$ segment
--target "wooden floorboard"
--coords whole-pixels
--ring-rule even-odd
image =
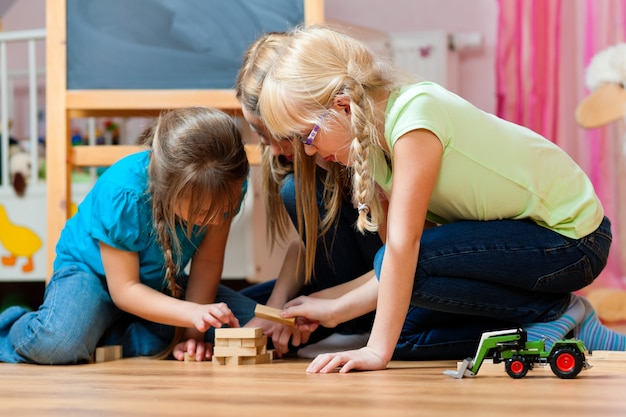
[[[549,367],[536,367],[523,379],[513,380],[505,373],[503,364],[485,364],[476,377],[457,380],[443,374],[443,370],[456,368],[454,361],[420,362],[391,362],[389,370],[340,374],[308,374],[304,372],[309,360],[287,359],[260,365],[221,366],[206,362],[157,361],[146,359],[126,359],[104,363],[70,366],[52,366],[0,364],[0,415],[5,416],[204,416],[255,416],[389,417],[398,416],[531,416],[535,417],[576,416],[626,416],[626,360],[623,353],[614,358],[598,354],[598,358],[589,357],[592,368],[584,371],[574,380],[562,380],[553,375]]]

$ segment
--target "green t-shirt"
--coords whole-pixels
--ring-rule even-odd
[[[463,220],[531,219],[538,224],[571,238],[580,238],[594,231],[599,225],[604,215],[603,208],[589,179],[584,172],[562,149],[533,131],[484,112],[453,93],[434,83],[424,82],[404,87],[390,95],[386,111],[385,138],[392,152],[391,169],[393,165],[393,146],[397,139],[411,130],[426,129],[434,133],[442,143],[444,151],[440,170],[429,205],[428,220],[442,224]],[[375,152],[372,158],[376,182],[387,192],[391,191],[392,173]]]

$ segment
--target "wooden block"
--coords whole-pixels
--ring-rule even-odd
[[[244,340],[256,340],[254,339],[248,339],[234,338],[230,338],[228,339],[224,339],[228,342],[227,346],[230,347],[241,347],[243,343]]]
[[[265,352],[265,346],[258,346],[254,347],[214,347],[213,354],[219,357],[234,356],[255,356]]]
[[[215,328],[215,339],[229,339],[233,338],[246,339],[246,338],[255,339],[263,336],[263,329],[259,327],[255,328]]]
[[[111,346],[105,346],[96,348],[95,355],[95,362],[98,363],[112,361],[120,359],[123,357],[122,346],[120,345],[113,345]]]
[[[256,364],[260,364],[271,363],[273,360],[273,350],[272,350],[253,356],[225,356],[213,355],[212,360],[213,364],[222,365],[239,365]]]
[[[223,338],[216,338],[214,341],[214,346],[220,346],[224,347],[225,346],[229,346],[230,340],[231,339]],[[238,339],[234,339],[232,340],[236,340]]]
[[[273,359],[273,351],[268,351],[261,354],[254,356],[218,356],[214,355],[212,360],[213,364],[222,365],[241,365],[258,364],[262,364],[271,363]]]
[[[261,336],[263,337],[252,339],[239,339],[241,348],[242,347],[248,347],[263,346],[267,345],[267,336]]]
[[[184,362],[196,362],[196,358],[195,355],[191,355],[187,352],[185,352],[184,355]]]
[[[239,360],[239,364],[245,365],[248,364],[262,364],[271,363],[272,361],[272,355],[269,351],[265,353],[252,357],[240,357]]]
[[[283,324],[291,327],[295,327],[295,318],[284,318],[280,316],[280,309],[275,308],[260,304],[257,304],[255,308],[255,316],[261,318],[269,320]]]
[[[225,365],[229,365],[231,366],[233,365],[237,365],[241,364],[241,357],[235,356],[226,356],[228,357],[224,357]]]

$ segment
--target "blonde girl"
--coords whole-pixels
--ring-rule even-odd
[[[347,292],[332,313],[347,315],[351,307],[374,302],[378,309],[367,346],[357,350],[319,355],[309,366],[309,372],[329,372],[338,367],[343,371],[384,369],[391,358],[409,305],[467,318],[501,319],[524,326],[530,339],[545,337],[549,342],[571,333],[584,341],[589,349],[626,349],[626,338],[601,326],[587,300],[571,293],[591,284],[605,266],[611,242],[610,224],[587,176],[566,153],[551,142],[529,130],[486,113],[441,86],[428,82],[399,84],[389,66],[373,55],[361,42],[327,27],[296,28],[265,78],[259,100],[260,114],[273,139],[293,142],[295,163],[317,156],[348,166],[353,183],[352,197],[359,213],[357,226],[360,231],[382,230],[385,243],[374,264],[378,279],[360,287],[358,297]],[[316,219],[307,216],[311,211],[310,174],[296,172],[296,184],[303,184],[296,196],[306,224]],[[323,324],[327,317],[322,309],[308,306],[306,300],[287,309],[285,316],[302,315]],[[330,183],[326,191],[331,196],[340,191]],[[380,203],[389,200],[388,208]]]
[[[124,158],[106,170],[80,205],[77,214],[68,220],[57,245],[54,272],[46,289],[43,305],[36,311],[28,312],[18,307],[11,307],[0,316],[0,361],[46,364],[71,364],[87,362],[98,344],[122,344],[124,356],[167,356],[170,352],[180,361],[186,351],[200,360],[211,358],[211,347],[207,329],[224,325],[237,326],[251,318],[254,305],[252,301],[220,285],[226,242],[232,219],[239,210],[245,192],[249,166],[240,134],[235,124],[226,114],[210,108],[193,107],[164,112],[142,138],[149,149]],[[183,270],[191,262],[188,277]]]

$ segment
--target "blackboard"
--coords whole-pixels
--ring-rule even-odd
[[[229,89],[233,87],[245,50],[263,32],[284,31],[304,22],[304,0],[67,0],[67,90],[100,89]]]

